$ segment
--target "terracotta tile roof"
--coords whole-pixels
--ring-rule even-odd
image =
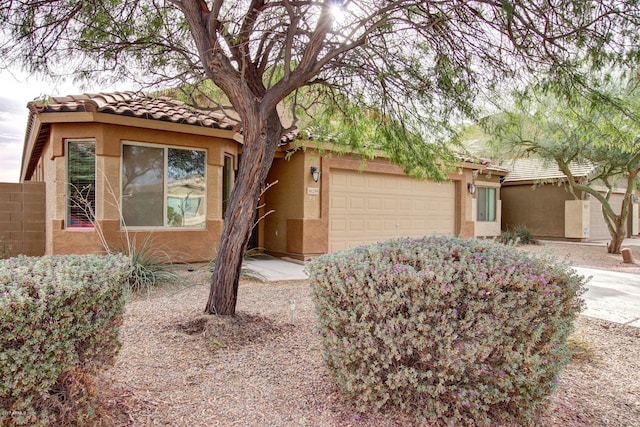
[[[29,178],[33,173],[48,137],[51,125],[47,123],[41,123],[36,127],[36,116],[43,113],[59,113],[94,112],[181,124],[216,129],[227,130],[242,136],[242,129],[241,122],[236,118],[224,113],[220,110],[212,110],[193,107],[181,101],[167,97],[153,97],[140,92],[123,92],[88,94],[53,97],[46,101],[33,101],[28,103],[27,107],[30,112],[28,120],[23,151],[23,169],[20,176]],[[286,130],[280,141],[281,145],[290,143],[299,136],[296,128]],[[28,144],[33,137],[33,145]]]
[[[541,159],[537,158],[526,158],[522,159],[515,159],[501,164],[510,171],[503,182],[536,181],[546,181],[562,179],[566,178],[565,174],[561,172],[555,163],[551,162],[545,162]],[[571,173],[577,177],[582,177],[587,176],[594,171],[594,166],[588,163],[572,163],[570,166]]]
[[[498,165],[493,164],[491,160],[486,158],[467,155],[462,153],[456,153],[455,156],[457,158],[461,161],[467,163],[474,164],[486,167],[487,169],[499,172],[509,172],[509,169],[505,168],[504,166]]]
[[[198,126],[230,130],[239,130],[239,122],[217,111],[194,108],[180,101],[166,97],[152,97],[140,92],[117,92],[113,93],[106,93],[75,95],[60,97],[53,97],[49,102],[30,102],[27,106],[32,113],[63,112],[97,112],[179,123]]]
[[[36,101],[28,103],[27,107],[33,114],[57,112],[97,112],[177,123],[204,127],[235,131],[242,134],[240,121],[234,117],[223,113],[219,110],[197,108],[175,99],[163,96],[159,97],[153,97],[140,92],[121,92],[73,95],[58,97],[52,97],[48,102]],[[298,129],[290,129],[281,137],[281,143],[287,143],[296,139],[298,135]]]

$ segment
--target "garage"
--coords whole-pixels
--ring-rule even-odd
[[[440,183],[416,180],[406,176],[339,169],[331,169],[329,193],[329,252],[397,237],[409,236],[414,237],[429,235],[456,235],[456,220],[455,185],[452,181]]]
[[[595,240],[606,239],[610,239],[610,234],[602,213],[602,204],[594,197],[590,197],[590,222],[589,239]],[[624,196],[623,194],[611,194],[610,204],[616,214],[620,213],[622,203]]]

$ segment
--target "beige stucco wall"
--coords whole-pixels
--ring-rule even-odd
[[[571,239],[586,239],[590,238],[590,200],[567,200],[565,203],[565,226],[564,237]]]
[[[139,248],[145,242],[168,254],[173,262],[185,262],[208,261],[214,257],[219,243],[222,226],[222,170],[225,152],[236,159],[241,146],[234,141],[211,137],[117,125],[88,123],[70,124],[52,124],[50,137],[44,151],[44,179],[48,196],[46,210],[47,215],[46,254],[97,253],[103,251],[99,234],[93,229],[67,229],[64,223],[66,215],[66,172],[65,141],[69,139],[93,139],[96,143],[96,218],[106,240],[113,246],[121,246],[123,242],[135,242]],[[190,230],[174,228],[124,230],[120,225],[119,214],[120,186],[120,157],[122,141],[153,143],[171,146],[207,149],[207,218],[205,229]]]
[[[304,187],[305,183],[303,173],[305,161],[304,155],[297,155],[287,159],[282,157],[274,159],[272,166],[267,178],[267,183],[271,184],[277,181],[264,195],[265,201],[264,212],[274,211],[264,218],[263,237],[264,249],[272,253],[284,254],[288,252],[287,247],[288,230],[287,221],[291,218],[304,218]]]

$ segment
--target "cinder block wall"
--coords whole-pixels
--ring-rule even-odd
[[[15,256],[21,254],[33,256],[39,256],[44,255],[45,249],[45,182],[25,182],[23,183],[0,183],[0,255],[4,255],[7,250],[10,256]]]

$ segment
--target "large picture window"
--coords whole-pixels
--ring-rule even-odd
[[[67,164],[67,203],[66,228],[93,227],[95,213],[95,142],[90,140],[66,140]]]
[[[122,149],[122,212],[124,224],[128,227],[181,227],[204,228],[206,216],[206,180],[205,176],[206,154],[205,150],[184,149],[128,143],[124,143]]]
[[[496,221],[496,188],[482,187],[477,187],[477,220],[479,221],[492,222]]]

